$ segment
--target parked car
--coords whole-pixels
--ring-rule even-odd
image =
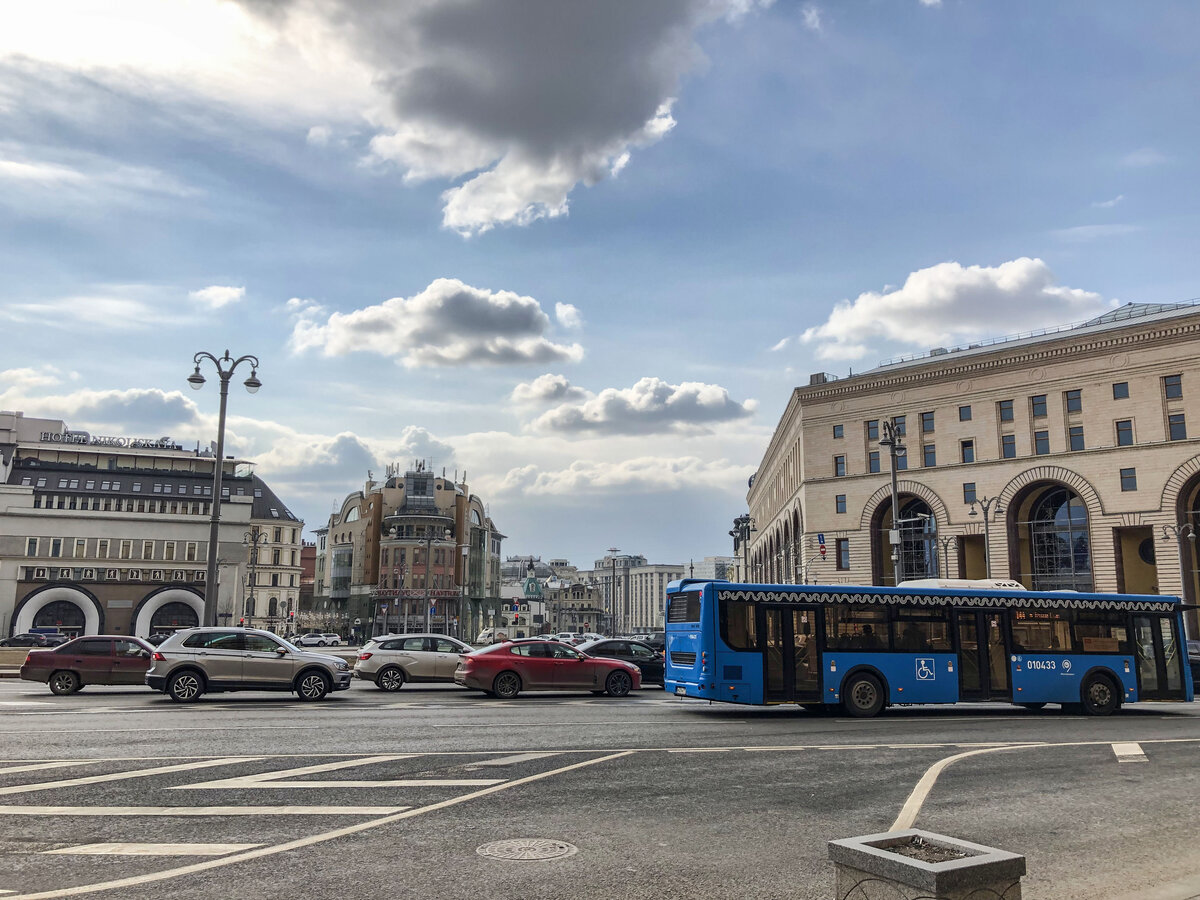
[[[311,646],[322,647],[330,645],[330,639],[331,635],[323,633],[313,632],[308,632],[295,639],[293,643],[301,647]],[[331,637],[337,638],[336,634]]]
[[[29,632],[14,635],[0,641],[0,646],[23,647],[54,647],[62,644],[71,639],[69,635],[36,633]]]
[[[588,690],[595,694],[605,693],[615,697],[624,696],[641,687],[641,672],[637,666],[620,660],[595,658],[557,641],[535,640],[520,640],[501,643],[463,654],[454,675],[455,683],[509,700],[523,691],[554,690]]]
[[[145,674],[150,665],[153,648],[141,639],[129,636],[91,635],[72,640],[53,648],[35,648],[30,650],[20,670],[20,678],[48,684],[51,692],[57,695],[73,694],[88,685],[143,685]]]
[[[325,638],[327,646],[340,646],[342,642],[341,636],[335,633],[324,633],[323,637]]]
[[[507,640],[507,635],[503,630],[495,629],[484,629],[478,634],[475,644],[490,644],[501,641]]]
[[[655,651],[647,645],[638,641],[623,639],[606,639],[595,641],[588,641],[577,646],[578,650],[594,657],[618,659],[634,664],[641,670],[643,683],[651,683],[660,685],[664,684],[664,665],[663,654]]]
[[[473,648],[457,639],[437,634],[413,634],[409,635],[387,635],[375,638],[362,647],[354,666],[354,673],[358,678],[370,681],[385,692],[399,691],[405,683],[453,682],[460,654],[472,652]]]
[[[145,673],[145,683],[152,688],[165,693],[178,702],[193,702],[206,692],[253,690],[295,692],[302,701],[319,701],[331,691],[349,689],[352,677],[349,664],[337,657],[305,651],[267,631],[239,628],[202,627],[177,632],[153,650],[151,668]]]

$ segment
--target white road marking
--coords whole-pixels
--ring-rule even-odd
[[[318,788],[328,789],[353,788],[374,788],[397,787],[409,788],[424,787],[482,787],[502,783],[505,779],[425,779],[308,781],[259,782],[248,780],[244,782],[234,779],[230,779],[217,782],[173,786],[171,790],[214,789],[295,789]]]
[[[41,730],[8,730],[3,733],[7,735],[19,734],[30,735],[55,734],[72,734],[87,735],[107,733],[130,734],[138,734],[154,732],[213,731],[272,730],[308,730],[312,726],[306,725],[250,725],[197,726],[187,726],[155,728],[101,729]]]
[[[51,890],[17,896],[12,900],[50,900],[54,898],[71,897],[107,890],[112,890],[166,880],[311,846],[475,800],[479,798],[579,769],[631,755],[636,751],[624,750],[514,780],[432,804],[277,845],[257,848],[246,852],[162,871],[126,877],[105,882]]]
[[[221,856],[253,849],[262,844],[238,844],[140,843],[113,842],[84,845],[42,852],[49,855],[113,855],[136,856],[162,855],[181,856]]]
[[[729,752],[730,748],[695,748],[693,749],[676,749],[667,751],[670,753],[720,753]]]
[[[1149,762],[1139,743],[1133,742],[1120,742],[1111,744],[1112,750],[1120,763],[1142,763]]]
[[[0,774],[13,774],[25,772],[67,767],[89,764],[102,761],[100,760],[85,759],[81,760],[60,761],[12,766],[0,768]]]
[[[0,707],[38,707],[51,705],[51,701],[0,701]]]
[[[639,728],[650,726],[675,727],[712,727],[712,723],[699,721],[670,721],[632,722],[628,720],[595,720],[576,722],[545,721],[522,723],[432,723],[425,727],[436,728],[541,728],[572,726],[593,726],[635,725]],[[745,724],[745,720],[723,720],[721,724]]]
[[[1034,743],[985,748],[969,751],[944,758],[929,768],[912,791],[900,813],[890,830],[895,831],[911,828],[922,805],[942,771],[948,766],[961,759],[981,754],[1045,745]]]
[[[107,807],[97,806],[40,806],[0,806],[0,815],[27,816],[126,816],[191,817],[244,816],[298,816],[315,815],[366,816],[389,815],[410,809],[410,806],[248,806]]]
[[[0,788],[0,795],[8,795],[58,789],[82,785],[144,777],[174,772],[259,761],[262,757],[233,757],[229,758],[204,760],[167,766],[68,779],[58,781],[5,787]]]
[[[507,766],[552,756],[557,755],[553,752],[530,752],[500,758],[484,760],[474,764],[468,768]]]
[[[409,754],[393,754],[341,760],[333,762],[255,774],[186,785],[177,786],[171,789],[260,787],[285,786],[291,785],[274,785],[262,783],[300,777],[305,775],[318,774],[353,767],[358,767],[408,758]],[[316,784],[318,782],[302,782],[300,786]]]

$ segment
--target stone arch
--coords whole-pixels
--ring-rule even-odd
[[[945,504],[937,493],[920,482],[902,479],[898,481],[897,495],[909,494],[925,501],[935,517],[939,530],[950,525],[949,513]],[[860,518],[859,529],[869,529],[876,516],[877,510],[883,503],[891,501],[891,486],[888,484],[875,491],[864,504]]]
[[[134,612],[133,618],[135,635],[144,638],[149,636],[153,617],[158,610],[172,602],[179,602],[188,605],[197,613],[198,621],[204,623],[204,603],[202,595],[195,588],[176,586],[165,586],[149,593],[139,603]]]
[[[1094,531],[1098,517],[1105,514],[1099,494],[1085,477],[1064,467],[1047,465],[1028,469],[1013,477],[1001,490],[997,497],[1003,511],[1003,524],[998,536],[1005,544],[999,548],[993,538],[992,557],[1007,561],[1007,571],[999,576],[1020,581],[1033,589],[1032,558],[1034,544],[1032,536],[1026,529],[1033,527],[1021,520],[1021,508],[1028,502],[1041,502],[1035,498],[1044,497],[1046,491],[1057,488],[1065,488],[1076,495],[1083,504],[1087,518],[1085,535],[1087,544],[1086,568],[1080,569],[1093,581],[1084,589],[1095,590],[1096,546]]]
[[[14,610],[11,621],[11,634],[27,632],[32,628],[37,613],[50,604],[60,601],[69,602],[80,608],[84,617],[84,634],[89,635],[102,633],[104,618],[104,611],[94,595],[82,588],[72,584],[48,584],[32,592],[21,601]]]
[[[1170,512],[1176,515],[1175,521],[1183,521],[1182,514],[1187,512],[1180,505],[1186,503],[1186,495],[1189,491],[1190,483],[1200,475],[1200,454],[1186,461],[1177,467],[1166,480],[1160,499],[1159,510],[1165,513]]]
[[[1072,489],[1084,501],[1090,517],[1105,515],[1101,497],[1087,479],[1072,470],[1059,466],[1046,465],[1025,470],[1012,478],[1001,490],[999,494],[1000,501],[1005,509],[1011,508],[1018,494],[1025,495],[1027,489],[1044,482],[1056,482]]]

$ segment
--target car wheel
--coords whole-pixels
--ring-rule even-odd
[[[193,702],[199,699],[204,690],[204,686],[201,676],[190,669],[173,674],[170,678],[167,685],[167,692],[174,701],[182,703]]]
[[[330,689],[329,679],[322,673],[315,671],[310,671],[302,674],[296,684],[296,692],[300,699],[306,701],[318,701],[325,697]]]
[[[519,693],[522,686],[520,677],[515,672],[509,671],[498,674],[493,683],[493,688],[492,692],[498,697],[504,699],[511,699],[516,697]]]
[[[323,647],[327,644],[323,641],[317,641],[316,646],[319,647]]]
[[[1081,693],[1083,710],[1088,716],[1108,716],[1117,710],[1120,704],[1120,696],[1110,678],[1104,675],[1093,675],[1086,679],[1083,685]]]
[[[605,690],[608,695],[614,697],[623,697],[628,695],[632,688],[632,679],[628,672],[621,670],[617,670],[610,673],[606,680],[606,685]]]
[[[71,694],[79,690],[81,686],[79,677],[75,673],[70,671],[60,670],[51,674],[48,683],[51,692],[57,695],[66,695]]]
[[[395,692],[400,690],[403,686],[405,682],[405,676],[403,670],[394,666],[387,666],[378,673],[376,680],[377,687],[388,692]]]
[[[842,705],[849,716],[866,718],[877,716],[884,706],[884,698],[882,686],[876,677],[867,673],[853,675],[844,685],[842,692]]]

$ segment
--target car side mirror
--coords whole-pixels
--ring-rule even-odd
[[[276,653],[281,656],[285,655],[289,652],[288,649],[282,646],[277,646],[275,650]]]

